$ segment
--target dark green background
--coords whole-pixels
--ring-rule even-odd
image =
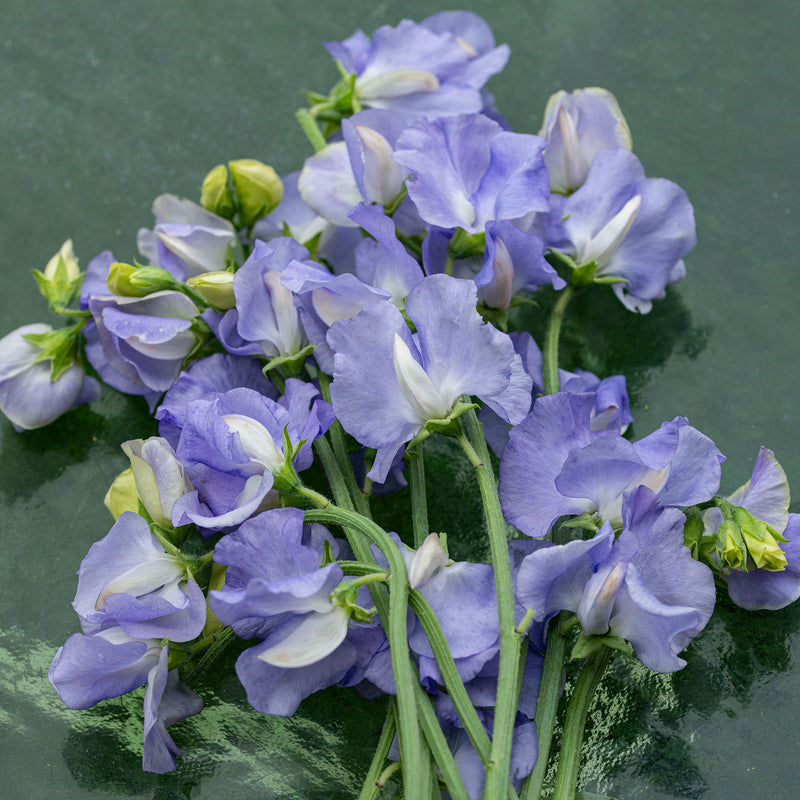
[[[668,177],[686,189],[695,206],[700,245],[687,258],[688,278],[645,318],[633,318],[603,291],[575,303],[565,335],[565,356],[604,372],[623,370],[630,376],[637,438],[680,413],[711,437],[729,458],[722,481],[725,492],[746,481],[759,445],[772,446],[800,496],[798,253],[798,98],[800,6],[787,0],[709,2],[508,0],[459,4],[483,15],[513,52],[505,73],[490,82],[500,108],[519,131],[537,132],[547,96],[559,89],[601,84],[616,94],[632,129],[635,148],[649,175]],[[165,190],[196,199],[205,171],[229,158],[256,157],[287,173],[310,152],[292,118],[304,87],[326,91],[337,77],[321,42],[437,11],[429,2],[246,2],[57,2],[53,0],[5,0],[0,38],[0,334],[48,315],[28,270],[41,267],[69,236],[83,264],[108,247],[122,260],[134,258],[136,230],[151,223],[151,200]],[[55,648],[78,628],[71,608],[76,570],[88,547],[111,526],[101,500],[112,477],[126,465],[118,443],[153,431],[142,402],[106,390],[100,402],[69,414],[48,428],[18,436],[4,419],[0,424],[0,486],[3,544],[0,559],[0,796],[11,798],[346,798],[355,794],[379,728],[380,707],[335,690],[308,700],[293,721],[262,717],[249,709],[235,678],[214,674],[200,687],[208,706],[202,716],[173,730],[186,755],[177,774],[160,777],[140,773],[141,696],[106,702],[90,712],[66,711],[45,679]],[[689,668],[667,677],[618,665],[606,683],[592,721],[585,771],[587,789],[619,798],[792,799],[800,796],[800,608],[746,615],[722,604],[706,632],[688,651]],[[436,446],[431,486],[435,525],[462,537],[477,525],[474,495],[463,501],[470,477],[449,472],[449,452]]]

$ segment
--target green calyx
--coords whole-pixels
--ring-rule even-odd
[[[50,382],[55,382],[67,371],[79,361],[78,335],[85,322],[85,318],[76,325],[44,333],[25,334],[23,338],[30,343],[42,349],[36,356],[33,363],[51,360]]]
[[[550,249],[545,255],[546,259],[570,285],[577,289],[585,288],[593,284],[608,285],[619,283],[630,283],[627,279],[621,277],[609,275],[597,275],[598,263],[592,260],[582,264],[577,264],[573,258],[567,254]]]
[[[459,399],[455,404],[446,418],[427,420],[424,426],[409,443],[407,448],[412,449],[430,435],[436,433],[454,438],[458,438],[460,431],[459,418],[468,411],[480,407],[476,404]]]
[[[145,267],[127,264],[122,262],[113,262],[110,267],[107,282],[108,289],[117,296],[130,297],[143,297],[158,291],[176,289],[178,282],[168,271],[157,267]]]
[[[379,582],[388,582],[390,573],[383,571],[378,571],[341,583],[332,593],[330,597],[331,603],[345,608],[349,613],[351,618],[357,622],[371,622],[377,612],[377,608],[366,609],[358,605],[357,600],[358,591],[361,586]]]
[[[623,652],[633,656],[633,649],[629,642],[621,637],[610,635],[596,635],[586,636],[582,633],[580,633],[573,647],[571,654],[571,659],[578,659],[587,658],[602,648],[605,647]]]

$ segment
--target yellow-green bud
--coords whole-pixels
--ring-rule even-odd
[[[252,159],[241,159],[228,162],[238,207],[241,213],[243,226],[248,228],[258,219],[271,212],[278,204],[282,198],[283,188],[280,178],[272,167]]]
[[[227,310],[235,306],[235,297],[233,289],[233,273],[225,271],[204,273],[190,278],[186,281],[187,285],[216,308],[222,310]]]
[[[776,531],[742,507],[736,507],[733,512],[733,517],[741,532],[750,557],[757,568],[772,571],[783,571],[788,563],[785,555],[779,545],[779,540],[786,541]]]
[[[139,497],[132,469],[128,468],[122,472],[114,479],[105,496],[104,503],[116,521],[125,511],[139,512]]]
[[[731,520],[724,520],[717,533],[718,550],[721,566],[733,569],[746,569],[746,552],[744,548],[740,531],[737,525]]]
[[[62,245],[60,249],[48,262],[44,271],[44,277],[48,280],[54,280],[60,263],[63,262],[66,273],[66,281],[71,282],[78,278],[80,274],[80,270],[78,264],[78,260],[74,255],[72,239],[68,239]]]
[[[176,282],[175,278],[166,270],[155,267],[138,267],[120,262],[115,262],[111,264],[107,281],[107,286],[112,293],[119,296],[136,297],[143,297],[157,291],[173,288]]]
[[[205,177],[202,184],[200,203],[203,207],[224,218],[229,220],[233,217],[235,209],[232,193],[228,181],[228,169],[223,163],[213,168]]]

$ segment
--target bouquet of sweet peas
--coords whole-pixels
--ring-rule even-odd
[[[693,212],[684,191],[668,180],[645,177],[620,108],[610,93],[594,88],[552,97],[539,136],[512,132],[483,86],[509,58],[483,21],[467,12],[447,12],[328,45],[342,78],[328,95],[311,93],[298,119],[315,150],[298,173],[280,178],[265,164],[245,159],[214,168],[203,183],[200,205],[167,195],[154,202],[155,226],[137,238],[143,265],[102,253],[81,273],[69,242],[35,278],[52,310],[74,324],[24,326],[0,341],[0,407],[18,429],[41,427],[99,392],[98,379],[121,392],[143,395],[156,415],[161,436],[122,444],[132,464],[110,487],[106,502],[117,522],[82,562],[74,605],[82,626],[54,656],[49,678],[67,706],[82,709],[145,685],[143,767],[157,773],[175,768],[178,751],[166,727],[202,710],[190,683],[225,647],[240,647],[236,670],[252,707],[265,714],[291,715],[308,694],[333,685],[384,697],[386,720],[361,796],[373,797],[399,767],[406,798],[541,796],[567,656],[584,664],[568,700],[554,791],[559,799],[574,796],[584,718],[594,690],[612,657],[633,657],[660,673],[682,668],[680,654],[711,618],[718,586],[744,609],[781,608],[800,595],[800,579],[786,477],[771,451],[761,450],[750,481],[730,497],[718,496],[722,456],[709,438],[678,417],[636,443],[623,437],[631,420],[624,377],[559,370],[559,330],[572,295],[604,283],[630,311],[645,313],[684,272],[683,259],[695,244]],[[431,435],[454,438],[474,467],[483,502],[490,564],[450,560],[446,535],[428,530],[424,446]],[[388,532],[373,521],[371,507],[408,484],[413,514],[404,530]],[[535,293],[556,295],[542,348],[519,324]]]

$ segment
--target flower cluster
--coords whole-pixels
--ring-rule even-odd
[[[710,439],[679,416],[637,441],[627,438],[632,420],[624,376],[558,368],[558,326],[572,294],[608,284],[626,309],[645,314],[685,272],[684,259],[696,242],[692,207],[684,191],[667,179],[646,177],[616,98],[597,87],[552,96],[539,135],[512,131],[484,85],[510,55],[475,14],[453,11],[327,44],[343,76],[329,95],[307,93],[312,105],[297,115],[315,149],[298,172],[279,178],[269,166],[247,159],[216,166],[205,179],[199,204],[165,194],[154,202],[155,225],[137,236],[141,264],[101,252],[81,274],[69,241],[36,278],[50,308],[76,324],[24,326],[0,340],[0,408],[17,429],[38,428],[99,394],[99,383],[146,399],[161,435],[122,443],[131,466],[114,480],[105,501],[116,522],[81,562],[74,605],[81,627],[55,654],[48,677],[66,706],[82,709],[145,685],[143,767],[156,773],[174,769],[179,752],[166,727],[201,711],[203,701],[186,685],[234,638],[245,640],[234,667],[251,706],[263,714],[290,716],[311,693],[336,685],[392,699],[375,765],[399,759],[407,798],[429,796],[434,767],[451,798],[508,798],[526,784],[526,797],[539,797],[544,768],[531,773],[552,735],[552,715],[534,723],[538,703],[553,709],[559,700],[565,638],[573,637],[572,657],[598,680],[612,654],[626,653],[657,673],[683,668],[683,654],[712,616],[718,583],[742,609],[780,608],[800,597],[800,517],[789,513],[787,480],[772,451],[761,449],[750,481],[728,498],[718,495],[724,457]],[[449,436],[473,465],[484,504],[489,563],[451,560],[445,535],[428,530],[424,465],[425,440]],[[370,499],[402,489],[411,496],[412,518],[404,529],[387,532],[371,518]],[[514,313],[534,292],[555,306],[543,351]],[[576,788],[576,758],[559,765],[559,785]],[[571,707],[564,724],[573,734],[586,712]],[[488,445],[500,461],[498,481]]]

